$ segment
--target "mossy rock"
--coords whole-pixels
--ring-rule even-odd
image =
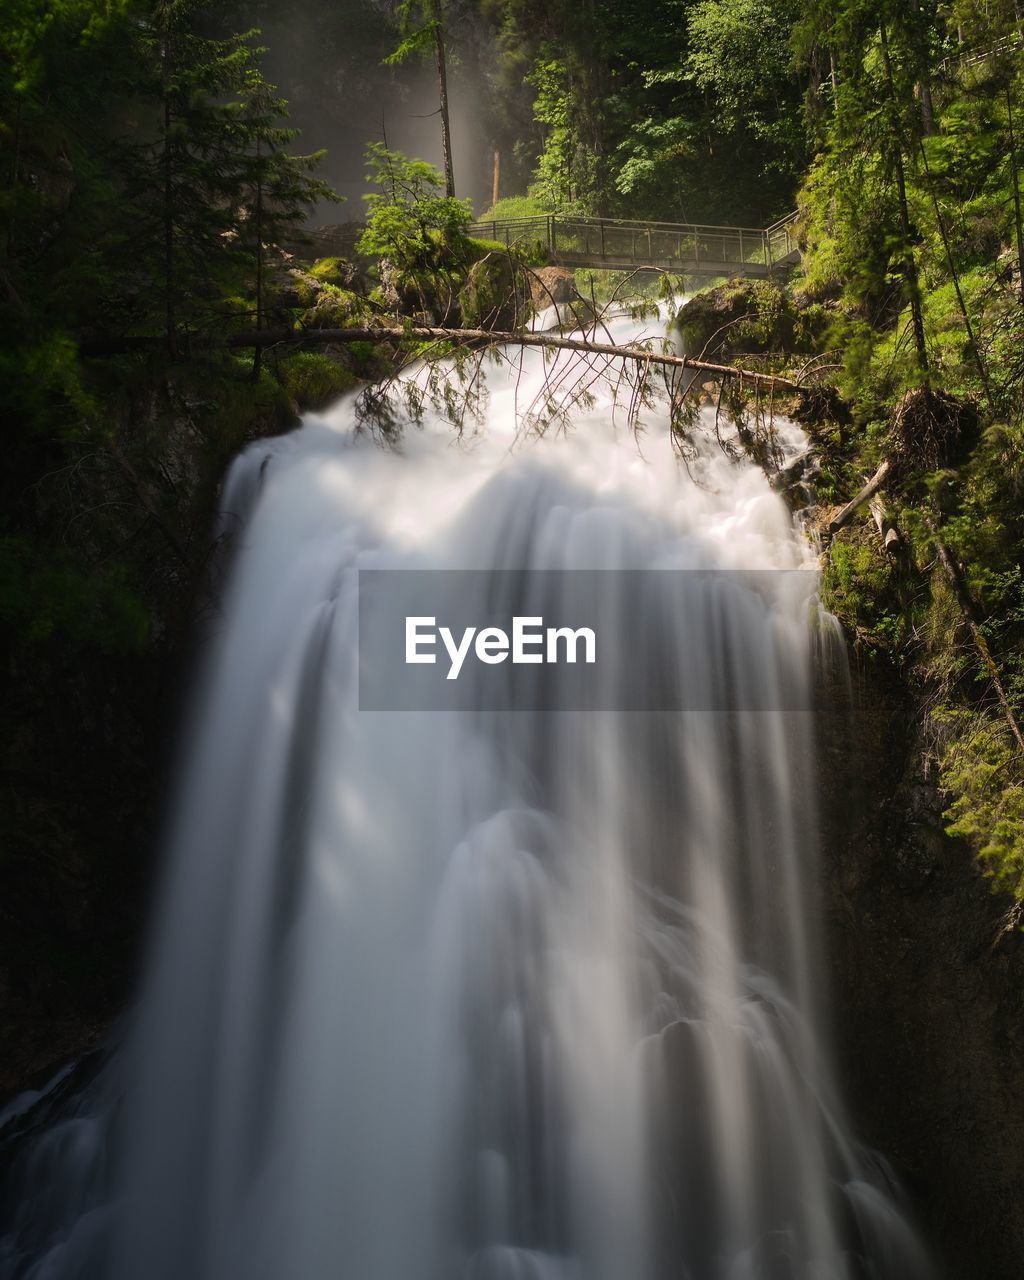
[[[726,358],[738,352],[751,353],[786,352],[810,353],[819,349],[826,325],[825,310],[819,306],[798,307],[788,292],[774,281],[736,279],[698,294],[681,308],[676,318],[687,354],[712,358]]]
[[[529,288],[525,276],[514,260],[502,248],[500,252],[489,253],[470,267],[465,283],[457,296],[463,325],[470,328],[512,330],[524,321],[529,303]]]
[[[912,622],[901,589],[901,569],[885,551],[866,525],[832,541],[822,583],[822,601],[841,620],[848,634],[869,648],[897,654],[905,642]]]
[[[356,271],[352,263],[348,260],[339,256],[329,256],[317,260],[307,270],[305,274],[327,285],[331,285],[341,288],[350,285],[355,277]]]
[[[313,307],[325,293],[348,294],[354,275],[351,265],[343,259],[335,257],[322,259],[309,268],[289,267],[271,283],[268,293],[272,301],[271,305],[292,309]]]
[[[316,298],[314,304],[302,314],[302,324],[308,328],[314,329],[358,327],[372,315],[372,309],[365,299],[352,291],[327,284]]]
[[[452,322],[456,294],[461,281],[461,271],[453,276],[426,267],[416,268],[402,265],[385,258],[378,265],[379,284],[370,293],[370,301],[375,308],[421,322],[431,323]]]

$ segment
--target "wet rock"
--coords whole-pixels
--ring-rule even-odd
[[[530,288],[531,300],[537,309],[555,305],[570,303],[580,299],[573,271],[566,268],[555,266],[547,266],[530,271]]]
[[[789,355],[813,352],[817,349],[826,324],[826,312],[818,304],[798,307],[790,294],[774,281],[737,279],[698,293],[679,310],[676,320],[687,354],[713,359],[728,359],[740,353],[755,354],[784,352]]]
[[[1024,1110],[1019,1087],[1024,1031],[1024,948],[1014,903],[993,895],[970,850],[944,833],[944,800],[934,784],[920,707],[891,669],[854,655],[851,703],[833,708],[821,726],[821,762],[825,857],[824,888],[838,1062],[858,1134],[892,1160],[912,1195],[926,1237],[949,1280],[1016,1280],[1024,1247]]]

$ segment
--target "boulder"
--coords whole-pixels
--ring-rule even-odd
[[[556,266],[546,266],[531,271],[530,276],[531,299],[535,307],[539,309],[550,305],[570,303],[580,298],[576,285],[574,273],[567,268]]]

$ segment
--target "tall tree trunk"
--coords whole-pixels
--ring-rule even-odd
[[[170,32],[165,26],[161,63],[161,84],[163,100],[163,188],[164,272],[165,336],[170,357],[177,358],[174,253],[174,194],[173,190],[174,168],[172,149],[173,114],[171,99],[171,65]]]
[[[919,0],[910,0],[910,6],[915,16],[914,35],[914,47],[922,77],[918,80],[917,91],[921,109],[922,129],[924,136],[935,135],[934,110],[931,89],[926,77],[928,63],[927,52],[920,23],[921,8]]]
[[[262,236],[263,232],[263,210],[262,187],[261,152],[260,140],[257,136],[256,145],[256,182],[254,215],[256,240],[255,281],[256,327],[258,331],[263,326],[263,279],[264,269]],[[258,346],[254,349],[253,368],[253,379],[258,382],[262,365],[262,348]]]
[[[924,144],[922,139],[921,150],[923,166],[940,234],[944,248],[947,265],[953,282],[960,311],[974,355],[977,368],[993,415],[998,415],[994,396],[985,363],[961,288],[960,278],[955,265],[944,219],[942,215],[930,169]]]
[[[919,275],[912,243],[912,231],[907,196],[903,146],[898,125],[899,117],[899,105],[895,89],[886,28],[883,23],[879,28],[888,90],[893,112],[893,126],[895,149],[895,159],[901,228],[905,245],[904,272],[911,305],[913,331],[919,368],[926,383],[929,369],[924,327]]]
[[[1012,97],[1009,85],[1005,92],[1008,115],[1010,158],[1014,200],[1016,241],[1018,260],[1018,284],[1021,303],[1024,306],[1024,227],[1022,227],[1022,214],[1018,159],[1013,117]]]
[[[447,81],[446,53],[441,0],[431,0],[431,11],[435,26],[436,58],[439,83],[443,157],[446,191],[448,197],[455,197]]]
[[[12,260],[14,256],[14,246],[18,188],[20,183],[21,171],[21,154],[23,134],[23,103],[20,94],[17,100],[15,124],[15,139],[11,186],[10,190],[11,196],[10,210],[6,243],[4,249],[4,255],[7,260]]]

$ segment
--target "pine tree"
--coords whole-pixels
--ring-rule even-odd
[[[397,49],[385,60],[388,65],[403,62],[413,55],[433,53],[437,70],[439,94],[439,114],[441,123],[443,166],[447,198],[454,198],[456,193],[454,177],[447,77],[447,65],[448,61],[445,22],[444,0],[404,0],[398,11],[403,37]]]
[[[322,151],[306,155],[291,155],[287,149],[300,132],[282,123],[287,117],[287,105],[274,86],[265,81],[257,66],[250,69],[232,125],[240,155],[242,188],[240,242],[252,266],[256,328],[265,324],[265,279],[267,250],[302,238],[302,226],[316,202],[341,199],[326,182],[313,175],[326,153]],[[255,348],[254,375],[259,376],[261,348]]]
[[[285,103],[262,77],[255,29],[218,39],[205,34],[197,24],[202,12],[194,0],[159,0],[145,38],[154,69],[161,114],[158,137],[140,174],[143,187],[137,194],[160,229],[161,252],[153,272],[163,303],[164,328],[170,352],[177,353],[182,322],[202,323],[217,293],[251,268],[257,289],[257,320],[263,312],[265,246],[291,236],[318,200],[336,198],[328,185],[312,175],[323,155],[290,156],[286,149],[297,133],[284,125]]]

